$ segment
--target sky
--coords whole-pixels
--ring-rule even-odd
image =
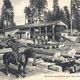
[[[14,11],[14,20],[16,24],[17,25],[21,25],[25,24],[25,19],[24,8],[29,5],[29,0],[11,0]],[[70,0],[59,0],[59,5],[62,10],[64,6],[68,6],[69,11],[70,9]],[[48,2],[48,9],[51,10],[52,10],[52,9],[53,5],[52,7],[53,3],[52,5],[53,1],[54,0],[47,0]],[[0,0],[0,14],[1,12],[1,8],[3,4],[3,0]]]

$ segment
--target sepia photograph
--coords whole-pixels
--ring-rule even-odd
[[[80,76],[80,0],[21,0],[23,1],[17,0],[0,0],[0,80],[56,80],[79,80]]]

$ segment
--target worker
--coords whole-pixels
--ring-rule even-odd
[[[8,41],[8,45],[11,47],[13,52],[12,53],[12,54],[14,57],[16,61],[17,65],[19,65],[18,61],[19,49],[19,43],[12,37],[13,38],[9,37]]]
[[[76,51],[73,47],[72,49],[72,45],[68,54],[69,54],[73,57],[71,58],[74,58],[74,56],[76,52]]]

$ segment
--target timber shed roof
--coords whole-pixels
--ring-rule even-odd
[[[16,27],[21,28],[26,28],[39,27],[43,27],[56,25],[63,25],[67,27],[67,25],[61,21],[53,21],[55,22],[44,23],[32,24],[20,25]]]

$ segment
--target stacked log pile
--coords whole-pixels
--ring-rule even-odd
[[[38,49],[34,49],[36,56],[43,59],[44,60],[50,62],[51,60],[54,64],[55,62],[56,61],[61,63],[62,61],[63,64],[66,63],[70,63],[70,66],[69,65],[70,69],[68,68],[70,70],[74,72],[76,70],[80,69],[79,65],[80,67],[80,55],[80,54],[73,54],[75,55],[71,54],[68,54],[68,53],[70,49],[64,49],[66,50],[58,49],[42,49],[36,48]],[[55,70],[54,71],[56,70],[57,72],[58,66],[59,66],[60,72],[62,67],[60,65],[53,64],[52,66],[51,64],[48,68],[51,70]],[[79,59],[76,59],[75,57],[78,57]],[[73,64],[72,64],[69,62],[73,62]],[[74,56],[74,58],[73,57],[71,56]],[[57,54],[58,52],[58,56]],[[70,59],[71,57],[71,61]],[[60,53],[60,54],[59,55],[59,53]],[[57,56],[56,57],[56,55],[57,55]],[[55,66],[56,66],[56,67],[55,68]]]
[[[45,69],[53,70],[52,71],[62,72],[62,67],[58,65],[54,64],[56,63],[45,62],[43,59],[39,58],[41,59],[36,59],[36,67],[46,70]],[[29,63],[27,64],[32,66],[33,62],[33,59],[30,58],[28,62]]]
[[[55,64],[55,61],[60,62],[67,63],[65,62],[71,61],[67,59],[70,58],[71,58],[75,59],[75,64],[78,64],[73,66],[77,69],[79,67],[76,67],[80,65],[80,52],[79,54],[75,54],[74,57],[75,58],[71,57],[74,56],[72,54],[68,54],[68,53],[70,49],[70,47],[68,44],[69,47],[67,48],[62,49],[64,48],[62,48],[58,49],[60,48],[50,49],[36,48],[34,48],[34,53],[36,56],[36,58],[40,58],[36,60],[37,66],[38,67],[49,69],[55,71],[60,71],[61,72],[62,71],[62,67],[58,65]],[[4,48],[0,50],[0,56],[2,53],[2,55],[7,52],[12,52],[12,49],[10,48]],[[76,48],[77,47],[79,53],[80,45],[76,45],[72,47]],[[25,48],[20,48],[20,51],[24,51]],[[31,63],[32,66],[32,62],[34,61],[29,62]]]
[[[80,52],[79,54],[75,54],[74,57],[74,59],[72,56],[74,55],[72,54],[68,54],[70,50],[70,48],[64,49],[57,49],[59,48],[55,49],[44,49],[38,48],[34,48],[35,55],[40,59],[42,60],[38,60],[38,58],[36,62],[37,62],[37,67],[39,67],[49,69],[55,71],[60,71],[61,72],[62,71],[62,67],[60,65],[52,64],[56,62],[54,61],[66,63],[67,62],[72,61],[68,58],[72,58],[74,61],[75,58],[75,63],[74,66],[73,65],[70,67],[72,70],[73,72],[75,67],[76,70],[80,69],[79,65],[80,67],[80,59],[76,59],[76,57],[80,58]],[[71,67],[73,66],[73,68]],[[48,62],[45,62],[46,61]],[[76,65],[75,66],[75,64],[76,64]]]

